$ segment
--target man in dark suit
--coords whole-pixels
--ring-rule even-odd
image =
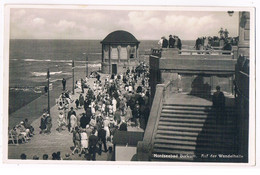
[[[65,78],[62,79],[63,91],[66,89],[66,82]]]
[[[216,92],[214,92],[212,102],[213,100],[213,109],[215,110],[216,114],[216,122],[219,123],[225,123],[225,97],[223,93],[223,92],[220,91],[220,86],[216,86]]]
[[[87,118],[85,113],[83,113],[81,118],[80,119],[80,127],[82,128],[86,128],[86,125],[89,124],[90,120],[90,118]]]
[[[101,155],[102,151],[102,143],[104,145],[104,149],[106,153],[107,152],[106,137],[106,130],[104,130],[104,127],[103,124],[101,128],[98,132],[98,139],[99,151],[99,155]]]
[[[169,48],[174,48],[175,40],[172,36],[171,34],[169,37]]]
[[[96,146],[98,142],[98,137],[93,134],[95,134],[95,130],[93,130],[91,135],[89,137],[89,155],[91,160],[96,160],[96,152],[97,148]]]
[[[168,40],[164,37],[163,39],[162,48],[167,48],[168,46]]]

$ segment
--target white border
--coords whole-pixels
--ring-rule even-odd
[[[256,77],[251,75],[255,75],[255,69],[251,69],[255,67],[255,59],[251,60],[253,59],[251,58],[255,58],[255,47],[250,47],[250,81],[250,102],[254,101],[253,104],[255,101],[255,91],[251,89],[254,84],[255,86],[255,82],[254,82]],[[139,165],[153,165],[151,166],[158,165],[183,165],[215,165],[215,163],[163,163],[159,163],[157,162],[148,164],[144,162],[130,162],[130,164]],[[255,114],[255,105],[250,105],[250,120],[249,127],[250,131],[250,137],[254,137],[255,135]],[[254,144],[255,146],[255,141],[254,139],[250,139],[250,146],[251,144],[249,151],[250,160],[255,158],[255,154],[253,154],[255,149]],[[251,30],[250,37],[250,46],[255,46],[255,34],[253,30]],[[244,1],[237,1],[236,5],[232,6],[237,6],[241,5],[246,6],[253,6],[252,4],[248,5],[249,4],[242,4],[246,2]],[[251,24],[251,29],[255,29],[253,22],[253,20],[255,24],[254,16],[252,12],[250,18],[251,17],[250,21],[252,21]],[[158,8],[158,6],[152,7],[148,7],[152,9],[149,10],[156,9],[165,8],[165,6],[160,6],[162,5],[166,5],[162,2]],[[231,8],[223,7],[218,7],[215,9],[224,10],[230,10]],[[73,163],[78,164],[82,164],[82,161],[71,161],[73,162],[68,162],[69,164]],[[8,163],[26,163],[23,161],[21,162],[17,161],[13,162],[13,161],[8,160]],[[6,64],[6,59],[8,59],[6,52],[5,53],[4,58],[4,65],[7,65]],[[86,162],[83,164],[96,164],[99,162]],[[125,165],[125,162],[115,162],[116,164],[121,165]],[[6,43],[6,37],[5,38],[5,50],[10,45]],[[55,164],[65,164],[65,162],[59,162],[55,161]],[[237,7],[233,8],[235,12],[236,11],[242,8]],[[9,67],[8,65],[6,69],[6,66],[4,68],[4,72],[8,71]],[[227,164],[217,163],[217,165],[234,165],[232,164]],[[25,162],[28,163],[36,163],[35,161],[29,161],[29,160]],[[117,4],[126,5],[121,3],[123,1],[121,1],[114,4]],[[153,2],[147,4],[154,5],[159,5],[153,3],[154,1],[150,1]],[[182,7],[173,7],[176,9],[181,9]],[[5,88],[4,86],[5,93],[3,94],[8,94]],[[46,163],[47,162],[43,162],[37,161],[37,163]],[[37,2],[42,3],[46,3],[46,1],[43,2],[39,1]],[[249,165],[245,164],[241,163],[238,165]],[[90,7],[85,5],[80,7],[86,7]],[[9,31],[9,29],[5,28],[5,31]],[[8,145],[3,142],[3,146]],[[3,128],[5,132],[8,129],[4,128]],[[255,163],[251,162],[249,164],[252,165]],[[189,2],[189,5],[192,5],[192,2]],[[4,85],[6,85],[6,79],[3,80],[5,80]],[[53,3],[57,3],[57,1],[53,1]],[[176,5],[184,5],[180,3]],[[130,7],[136,8],[136,6],[132,6]],[[141,7],[142,11],[145,7]],[[146,4],[138,4],[141,5],[148,5]],[[105,163],[107,162],[101,162],[101,164]],[[187,11],[187,7],[183,7],[185,8]],[[107,9],[108,6],[104,7]],[[253,115],[253,119],[251,119],[252,117],[251,116]],[[98,4],[97,2],[93,4]],[[253,9],[250,10],[251,13]],[[6,34],[5,32],[5,36],[8,36]],[[75,7],[79,7],[77,6],[72,6]],[[92,4],[94,3],[90,3],[88,4]],[[6,102],[6,98],[4,101]],[[6,106],[5,104],[5,108],[6,110]],[[5,110],[5,114],[7,114]],[[202,4],[205,5],[205,3]],[[7,127],[7,125],[4,126]],[[52,163],[52,161],[49,162]],[[127,164],[129,164],[128,161]],[[10,1],[13,2],[15,1]],[[253,85],[252,83],[253,80]]]

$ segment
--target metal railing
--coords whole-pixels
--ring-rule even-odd
[[[233,51],[221,50],[181,50],[178,52],[182,54],[184,53],[188,53],[190,55],[195,55],[193,54],[199,55],[197,54],[211,55],[215,54],[216,55],[233,55]]]
[[[187,55],[185,54],[190,55],[234,55],[234,51],[232,50],[233,51],[221,50],[188,50],[184,49],[186,50],[179,50],[179,55]],[[153,48],[152,51],[152,55],[157,56],[161,56],[161,54],[165,49],[165,51],[169,50],[167,48],[163,49],[157,48]]]

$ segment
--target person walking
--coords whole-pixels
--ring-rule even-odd
[[[72,115],[76,116],[76,112],[72,109],[74,108],[72,106],[71,109],[68,113],[67,121],[68,125],[68,130],[70,133],[71,129],[70,131],[71,127],[71,115]]]
[[[89,137],[89,155],[91,160],[95,161],[96,159],[96,154],[97,148],[96,146],[98,142],[98,138],[95,134],[96,131],[94,129]]]
[[[81,149],[80,148],[81,140],[81,136],[79,132],[79,128],[77,127],[76,126],[74,131],[73,129],[73,138],[74,148],[72,152],[72,154],[73,156],[76,150],[79,152]]]
[[[104,126],[103,124],[101,128],[98,132],[98,137],[99,141],[98,139],[99,151],[99,155],[101,155],[102,151],[102,143],[104,146],[104,151],[107,152],[106,137],[106,130],[104,130]]]
[[[216,86],[216,92],[214,92],[212,100],[213,104],[213,109],[215,110],[216,114],[216,123],[219,124],[224,124],[225,122],[225,98],[224,93],[220,91],[220,86]]]
[[[44,131],[46,128],[46,121],[45,123],[46,119],[45,121],[46,117],[46,114],[44,113],[41,118],[40,125],[39,129],[40,127],[40,133],[39,134],[45,133],[44,132]]]
[[[47,113],[45,121],[46,125],[46,129],[45,133],[50,134],[51,133],[52,123],[52,119],[50,115],[48,114]]]
[[[62,79],[63,91],[67,90],[66,89],[66,82],[65,78]]]

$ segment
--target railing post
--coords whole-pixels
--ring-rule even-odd
[[[163,100],[162,100],[164,104],[165,100],[165,95],[166,87],[164,85],[163,92]]]

